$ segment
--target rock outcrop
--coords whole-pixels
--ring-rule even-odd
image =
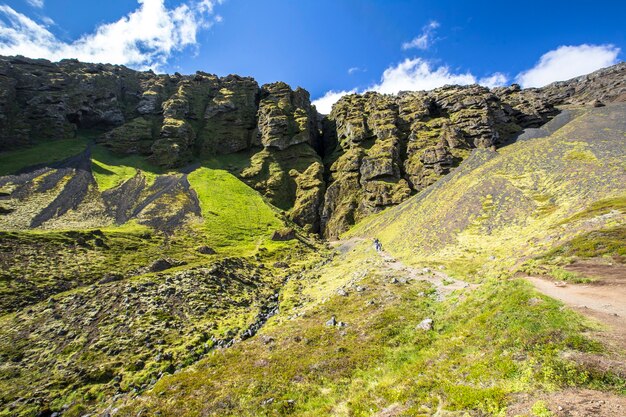
[[[525,90],[527,95],[536,95],[541,100],[550,104],[558,105],[563,104],[586,105],[592,105],[596,100],[603,103],[622,102],[626,102],[626,62],[622,62],[613,66],[601,69],[592,73],[581,76],[565,81],[556,82],[542,88]]]
[[[57,63],[20,57],[0,58],[0,151],[30,144],[37,140],[57,139],[75,135],[76,129],[109,129],[121,125],[130,118],[133,106],[141,89],[141,85],[153,74],[137,72],[121,66],[97,64],[84,64],[74,60],[65,60]]]
[[[456,166],[476,148],[496,148],[512,140],[523,129],[540,127],[559,112],[557,105],[586,105],[595,106],[613,102],[626,101],[626,63],[621,63],[568,81],[554,83],[542,88],[521,89],[519,85],[492,89],[476,86],[447,86],[427,92],[403,92],[397,95],[384,95],[376,93],[355,94],[346,96],[335,105],[324,126],[326,150],[327,189],[321,219],[321,226],[324,236],[336,237],[361,218],[406,200],[411,195],[434,183]]]
[[[286,84],[281,82],[260,87],[253,78],[231,75],[223,78],[201,72],[191,76],[173,75],[157,75],[151,72],[137,72],[122,66],[98,64],[85,64],[72,60],[66,60],[56,63],[19,57],[0,58],[0,84],[3,88],[0,98],[0,150],[16,148],[43,140],[59,139],[74,135],[79,130],[98,129],[103,132],[98,141],[119,153],[138,153],[148,156],[156,164],[167,168],[183,166],[193,157],[232,153],[260,146],[283,150],[293,145],[302,143],[315,144],[320,140],[316,131],[317,115],[311,106],[308,92],[299,88],[294,91]]]
[[[330,131],[336,135],[330,142],[337,143],[332,155],[327,161],[329,180],[321,221],[324,235],[336,236],[359,219],[405,200],[413,194],[432,184],[467,157],[472,149],[496,147],[523,128],[543,124],[558,111],[554,107],[539,100],[526,100],[517,86],[497,92],[475,85],[466,87],[449,86],[426,92],[407,92],[396,95],[373,93],[346,96],[335,105],[328,119],[335,125]]]
[[[243,173],[237,172],[247,183],[269,198],[273,204],[285,210],[295,222],[315,232],[319,231],[319,211],[325,187],[322,179],[323,167],[320,157],[313,147],[319,148],[321,140],[318,127],[318,114],[311,105],[308,92],[300,88],[293,90],[287,84],[280,82],[261,86],[252,78],[233,75],[222,77],[200,72],[190,76],[158,74],[134,71],[122,66],[98,64],[86,64],[73,60],[65,60],[57,63],[20,57],[0,58],[0,151],[15,149],[44,141],[71,137],[87,132],[100,144],[119,154],[141,154],[154,164],[164,168],[182,167],[195,160],[245,151],[251,155],[249,167]]]
[[[477,148],[495,149],[513,139],[522,129],[540,127],[558,113],[557,105],[567,104],[599,106],[614,101],[626,101],[626,62],[568,81],[555,83],[540,89],[522,89],[517,85],[492,89],[479,86],[447,86],[427,92],[405,92],[395,95],[372,93],[346,95],[337,103],[328,117],[321,117],[312,105],[307,91],[278,82],[261,86],[252,78],[233,75],[221,77],[201,72],[187,76],[134,71],[125,67],[105,64],[85,64],[71,59],[56,63],[19,57],[0,57],[0,152],[23,147],[39,142],[95,133],[97,142],[118,154],[139,154],[162,168],[176,168],[225,154],[237,154],[238,163],[229,170],[266,197],[292,220],[312,232],[319,232],[328,237],[336,237],[361,218],[401,202],[440,179]]]

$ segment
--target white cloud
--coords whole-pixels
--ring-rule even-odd
[[[436,21],[431,21],[422,28],[421,34],[410,41],[402,44],[402,49],[405,50],[417,48],[418,49],[426,50],[431,45],[433,41],[432,37],[435,29],[436,29],[441,25]]]
[[[312,104],[315,105],[319,113],[324,114],[330,114],[332,109],[332,105],[336,103],[340,98],[346,95],[355,93],[358,91],[355,89],[348,91],[329,91],[323,96],[313,101]]]
[[[199,30],[211,26],[215,20],[212,16],[214,6],[223,0],[204,0],[182,4],[172,9],[165,8],[164,0],[138,0],[139,8],[115,22],[98,26],[93,33],[84,35],[71,43],[60,40],[45,27],[6,5],[0,5],[0,55],[25,55],[36,58],[46,58],[54,61],[66,58],[76,58],[82,61],[121,64],[140,69],[157,68],[165,64],[172,53],[196,44],[196,35]]]
[[[609,44],[603,45],[593,45],[584,44],[576,46],[561,46],[541,56],[540,60],[533,68],[521,73],[516,77],[516,81],[525,88],[530,87],[541,87],[553,82],[558,81],[567,80],[577,76],[583,75],[594,71],[617,63],[617,57],[620,52],[619,48]]]
[[[47,16],[43,16],[41,19],[43,23],[47,26],[50,26],[55,24],[55,21],[51,18]]]
[[[347,71],[349,75],[352,75],[358,72],[365,72],[366,70],[362,68],[358,67],[352,67],[347,70]]]
[[[27,0],[27,1],[32,7],[39,8],[43,8],[44,6],[44,0]]]
[[[389,94],[395,94],[401,91],[407,91],[428,90],[448,84],[458,84],[463,85],[477,83],[476,78],[469,72],[462,74],[455,74],[446,66],[441,66],[434,69],[429,62],[420,58],[407,59],[395,66],[387,68],[383,73],[381,82],[368,89],[382,93]]]
[[[499,72],[497,72],[489,76],[481,78],[478,82],[479,84],[484,86],[490,88],[498,87],[506,85],[508,80],[507,76]]]
[[[329,114],[333,104],[346,94],[361,93],[368,91],[374,91],[386,94],[396,94],[401,91],[410,91],[429,90],[446,85],[459,85],[480,84],[490,88],[503,85],[507,82],[507,77],[501,73],[495,73],[487,77],[477,79],[471,72],[457,73],[452,71],[445,65],[436,67],[426,60],[419,58],[405,60],[395,66],[391,66],[384,71],[379,83],[362,90],[355,89],[348,91],[330,91],[320,98],[313,102],[321,114]]]

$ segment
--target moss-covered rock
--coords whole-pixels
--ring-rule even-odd
[[[290,212],[289,217],[297,224],[313,232],[318,232],[320,228],[320,212],[324,200],[325,184],[323,178],[324,168],[321,162],[316,161],[309,166],[304,172],[298,173],[295,169],[290,172],[296,183],[295,201],[293,207]]]
[[[279,82],[260,87],[253,78],[230,75],[222,78],[202,72],[187,76],[135,71],[122,66],[98,64],[84,64],[74,60],[66,60],[56,63],[19,57],[7,57],[0,60],[0,150],[19,148],[40,141],[73,137],[78,130],[94,129],[103,133],[98,140],[119,154],[144,154],[156,165],[169,168],[182,166],[195,157],[204,158],[219,154],[228,154],[260,146],[284,150],[291,146],[306,143],[317,146],[319,139],[317,124],[317,113],[311,105],[308,92],[300,88],[293,90],[287,84]]]
[[[152,153],[152,146],[154,139],[153,127],[154,125],[153,121],[145,117],[138,117],[106,133],[99,141],[116,153],[123,154],[140,154],[144,155]]]
[[[250,148],[255,142],[257,134],[257,121],[256,117],[259,88],[257,83],[252,79],[231,75],[220,80],[220,85],[214,96],[209,101],[204,112],[204,124],[199,133],[199,150],[201,155],[218,154],[226,154]]]
[[[325,189],[325,184],[323,176],[324,168],[319,156],[310,145],[303,143],[281,150],[271,147],[265,148],[253,155],[250,159],[249,165],[240,173],[240,177],[249,185],[264,195],[274,205],[286,211],[290,219],[299,225],[315,232],[319,231],[320,220],[320,212]]]
[[[263,146],[283,150],[291,146],[303,143],[313,144],[317,135],[316,126],[317,114],[311,106],[308,92],[300,88],[294,91],[286,84],[282,82],[262,86],[258,115],[260,139]]]
[[[161,168],[179,168],[190,163],[239,152],[254,155],[240,175],[249,185],[261,192],[299,224],[335,237],[366,214],[374,213],[431,185],[454,168],[476,148],[494,148],[506,143],[524,128],[541,126],[558,112],[554,106],[563,103],[586,103],[623,101],[626,93],[622,82],[626,68],[623,63],[586,76],[536,89],[522,90],[518,85],[490,90],[480,86],[447,86],[427,92],[404,92],[397,95],[371,93],[346,95],[334,107],[329,117],[322,119],[311,104],[308,91],[279,82],[259,86],[253,78],[232,75],[221,77],[201,72],[191,75],[169,75],[135,71],[122,66],[81,63],[75,60],[64,60],[57,63],[20,57],[0,57],[0,151],[30,146],[41,142],[90,135],[119,155],[140,154]],[[318,205],[320,192],[325,192],[323,207]],[[324,175],[317,165],[323,159]]]
[[[332,237],[337,236],[360,218],[402,201],[435,182],[457,165],[475,148],[490,148],[500,145],[522,129],[545,121],[556,112],[552,105],[541,100],[525,100],[519,89],[499,90],[497,94],[484,87],[474,85],[470,86],[447,86],[428,92],[405,92],[394,96],[370,92],[360,95],[354,94],[343,97],[334,107],[328,119],[333,131],[326,142],[333,147],[327,150],[326,164],[330,174],[322,225],[325,234]],[[346,201],[332,201],[338,198]]]

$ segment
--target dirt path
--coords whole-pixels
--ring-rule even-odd
[[[568,284],[564,286],[557,286],[554,281],[536,277],[528,277],[527,279],[541,292],[551,297],[559,300],[563,302],[568,306],[580,309],[588,309],[595,313],[602,315],[617,317],[621,317],[624,324],[626,326],[626,291],[626,286],[610,286],[579,284]]]
[[[477,288],[477,284],[472,284],[465,281],[453,278],[441,271],[426,267],[422,268],[411,267],[396,259],[384,250],[378,251],[373,250],[371,251],[383,259],[382,269],[403,276],[407,279],[426,281],[434,285],[437,292],[437,297],[440,301],[453,291],[466,288],[471,289]],[[361,238],[353,238],[348,240],[332,242],[330,243],[341,253],[346,253],[351,250],[357,245],[368,240]]]
[[[602,342],[607,351],[600,354],[593,353],[573,352],[567,353],[566,357],[589,369],[626,378],[626,265],[616,263],[596,262],[592,260],[571,265],[566,268],[595,279],[592,283],[582,284],[558,283],[548,279],[536,277],[525,277],[539,291],[548,296],[561,301],[570,308],[601,324],[599,328],[590,330],[587,335]],[[587,390],[587,399],[582,402],[580,390],[567,391],[546,395],[546,401],[551,404],[556,416],[565,415],[570,416],[597,416],[618,417],[626,416],[626,399],[607,393]],[[563,414],[557,405],[572,412]]]
[[[626,352],[626,265],[619,263],[608,263],[604,261],[591,260],[572,264],[565,268],[583,276],[593,278],[593,282],[586,284],[557,283],[548,279],[536,277],[525,278],[534,285],[536,289],[546,295],[561,301],[567,306],[604,325],[605,329],[594,334],[598,338],[614,348],[615,352]],[[626,365],[623,370],[626,374]]]
[[[401,273],[410,279],[426,281],[431,283],[436,287],[438,298],[442,299],[453,291],[466,288],[473,289],[478,286],[475,284],[471,284],[465,281],[453,278],[441,271],[434,270],[430,268],[416,268],[407,266],[384,251],[381,251],[377,254],[382,257],[387,268],[392,271]]]
[[[537,401],[544,401],[554,417],[622,417],[626,416],[626,397],[614,394],[585,389],[570,388],[562,391],[550,393],[543,393],[523,394],[519,395],[516,402],[507,408],[507,417],[534,415],[529,412]]]

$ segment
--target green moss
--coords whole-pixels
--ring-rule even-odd
[[[587,219],[603,215],[609,213],[614,210],[621,213],[626,213],[626,195],[620,195],[622,196],[613,197],[599,200],[592,203],[584,210],[559,222],[559,224],[564,224]]]
[[[118,186],[140,173],[146,178],[146,182],[148,186],[154,183],[156,176],[163,171],[148,162],[143,156],[135,155],[119,156],[101,146],[94,146],[91,151],[92,165],[92,172],[95,179],[101,192]]]
[[[278,215],[263,199],[258,193],[244,184],[231,174],[225,171],[206,168],[200,168],[189,174],[188,179],[191,186],[198,196],[204,220],[202,227],[212,247],[246,247],[252,249],[261,244],[267,243],[273,231],[283,227],[283,222],[279,219]]]
[[[546,403],[543,401],[538,401],[533,404],[531,411],[535,417],[551,417],[553,416],[552,412],[548,409]]]
[[[592,279],[583,277],[576,273],[569,271],[563,269],[558,267],[553,267],[549,273],[551,277],[558,281],[564,281],[572,283],[588,283],[592,282]]]
[[[544,258],[549,259],[557,257],[568,257],[591,258],[606,256],[614,256],[621,257],[626,256],[626,226],[621,226],[615,228],[593,231],[580,235],[561,245],[551,250]]]
[[[591,151],[587,150],[573,150],[565,153],[565,159],[572,161],[587,162],[596,162],[597,158]]]

